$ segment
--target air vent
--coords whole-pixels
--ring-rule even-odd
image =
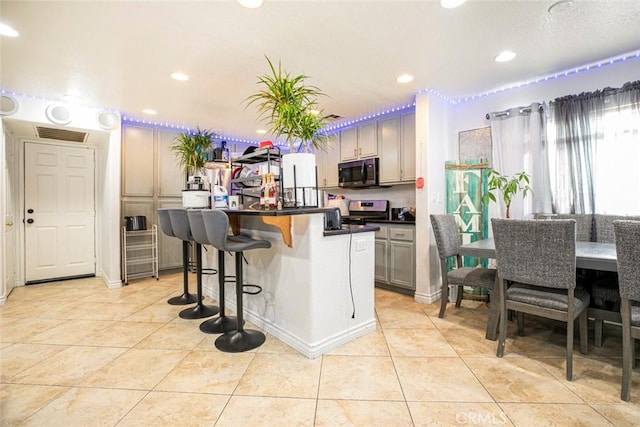
[[[36,126],[36,135],[41,138],[72,142],[83,143],[87,141],[88,133],[84,132],[74,131],[64,129],[60,129],[38,126]]]
[[[326,116],[325,115],[325,119],[329,121],[336,121],[342,119],[343,117],[336,114],[330,114]]]

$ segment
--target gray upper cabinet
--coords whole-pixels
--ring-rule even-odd
[[[169,197],[171,196],[180,197],[185,184],[185,176],[177,162],[174,154],[170,148],[175,142],[174,140],[177,134],[172,132],[158,131],[158,151],[157,194],[161,197]]]
[[[316,151],[316,162],[318,173],[318,187],[323,188],[327,188],[338,187],[338,165],[340,158],[340,134],[330,135],[325,151],[321,149]]]
[[[385,183],[408,182],[415,180],[415,166],[416,162],[415,155],[415,113],[411,112],[398,116],[380,120],[378,124],[378,137],[380,148],[380,182]]]
[[[122,151],[122,192],[123,196],[153,196],[154,192],[154,130],[150,128],[127,126],[123,128]]]
[[[354,127],[345,129],[341,132],[340,155],[340,160],[345,161],[354,160],[362,158],[374,157],[378,155],[377,122],[371,122]]]

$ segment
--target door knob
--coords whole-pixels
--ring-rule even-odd
[[[31,214],[35,211],[33,209],[29,209],[28,208],[27,213]]]
[[[27,219],[27,223],[30,224],[34,223],[34,220],[32,218],[28,218],[30,219]]]

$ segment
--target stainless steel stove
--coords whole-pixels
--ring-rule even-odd
[[[389,200],[351,200],[348,205],[349,215],[342,217],[342,223],[347,224],[366,224],[366,220],[381,219],[385,220],[389,219]]]

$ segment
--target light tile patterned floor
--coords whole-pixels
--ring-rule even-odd
[[[9,426],[311,426],[430,426],[434,425],[599,426],[636,426],[640,424],[640,367],[633,372],[632,402],[620,401],[621,360],[619,327],[606,325],[604,347],[596,349],[591,338],[589,355],[580,355],[576,344],[573,383],[564,380],[564,325],[527,317],[525,337],[518,337],[512,323],[504,359],[495,358],[496,343],[483,339],[488,309],[483,303],[465,301],[459,310],[450,304],[444,319],[437,319],[439,304],[422,305],[405,296],[376,288],[377,330],[312,361],[271,336],[258,350],[239,354],[220,353],[213,345],[215,337],[198,331],[199,320],[182,320],[177,315],[184,307],[167,305],[166,300],[181,290],[181,273],[136,281],[121,289],[107,290],[99,279],[82,279],[16,288],[0,311],[0,426]]]

